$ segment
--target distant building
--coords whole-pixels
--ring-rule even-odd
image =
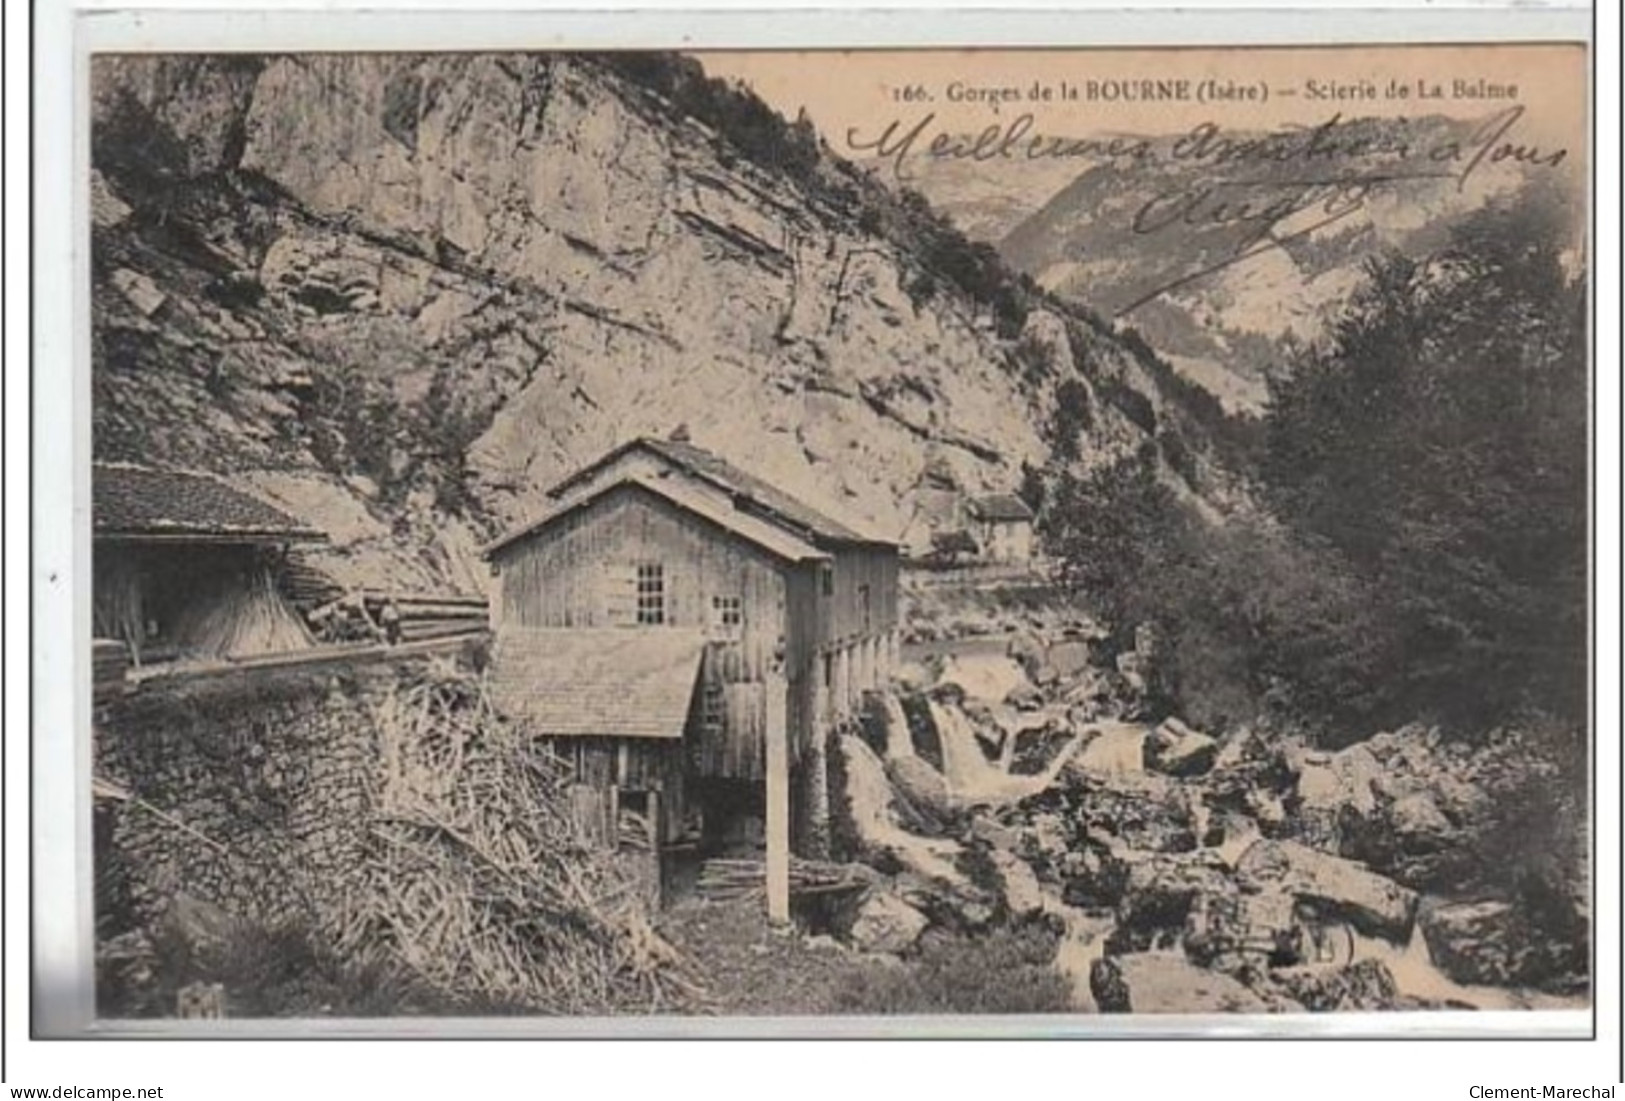
[[[809,855],[821,850],[828,816],[824,737],[835,722],[854,713],[862,691],[882,683],[895,657],[898,616],[898,546],[862,534],[685,439],[637,438],[615,449],[548,490],[554,508],[486,548],[494,579],[492,684],[498,706],[542,736],[555,738],[575,769],[577,815],[599,831],[623,837],[622,810],[635,810],[664,846],[693,842],[708,850],[762,836],[773,846],[775,783],[787,790],[795,823],[788,844]],[[771,767],[776,743],[786,754],[780,773]]]
[[[136,664],[170,659],[236,657],[299,649],[312,644],[305,626],[278,589],[276,579],[290,545],[326,540],[324,534],[210,475],[125,464],[96,464],[93,468],[93,624],[95,637],[123,641]]]
[[[1001,493],[969,498],[965,503],[965,513],[968,531],[978,545],[980,561],[1006,564],[1026,564],[1032,560],[1034,512],[1021,498],[1013,494]]]

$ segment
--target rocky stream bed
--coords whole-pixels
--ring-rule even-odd
[[[1468,750],[1419,725],[1382,733],[1336,752],[1318,751],[1299,740],[1242,729],[1213,737],[1172,718],[1132,721],[1133,680],[1081,660],[1051,661],[1058,647],[1016,638],[998,655],[983,647],[906,669],[896,690],[868,698],[862,720],[836,738],[837,845],[881,874],[836,920],[836,933],[855,951],[907,958],[933,930],[972,937],[1009,924],[1045,923],[1059,939],[1053,966],[1067,978],[1078,1011],[1163,1013],[1569,1008],[1586,1006],[1586,914],[1580,896],[1536,907],[1514,890],[1441,890],[1492,808],[1494,763],[1519,759],[1515,733]]]

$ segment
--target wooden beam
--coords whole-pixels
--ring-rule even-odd
[[[836,651],[834,657],[834,671],[832,693],[832,710],[834,717],[838,720],[846,717],[850,709],[851,674],[850,655],[848,646],[842,643]]]
[[[652,887],[652,908],[658,912],[663,906],[663,874],[664,876],[662,805],[659,791],[650,790],[647,795],[647,811],[650,836],[650,859],[652,863],[653,882]]]
[[[305,530],[290,531],[231,531],[209,532],[160,531],[152,532],[101,531],[93,533],[93,542],[123,544],[154,544],[228,546],[284,546],[290,544],[316,544],[330,541],[324,533]]]
[[[766,763],[765,792],[766,810],[766,892],[769,922],[778,925],[789,923],[789,759],[787,739],[786,686],[783,678],[770,676],[767,681]]]

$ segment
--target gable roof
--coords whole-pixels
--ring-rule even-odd
[[[762,518],[717,504],[703,495],[668,481],[629,475],[564,503],[487,545],[482,552],[483,557],[490,558],[510,546],[617,491],[628,490],[647,493],[689,514],[696,516],[778,558],[791,562],[828,558],[826,553],[807,541]]]
[[[703,657],[705,638],[702,631],[669,627],[617,628],[537,628],[503,627],[497,634],[488,677],[496,709],[540,735],[657,738],[682,738]]]
[[[633,450],[647,450],[678,468],[735,495],[741,508],[761,513],[817,542],[832,544],[895,545],[890,541],[867,536],[790,495],[767,481],[745,471],[718,455],[685,441],[667,440],[644,436],[632,439],[567,477],[547,491],[555,498]]]
[[[988,522],[1015,522],[1030,521],[1034,519],[1034,512],[1021,498],[1013,494],[990,494],[972,498],[967,502],[967,508],[974,517]]]
[[[92,522],[94,534],[101,536],[217,538],[222,541],[324,541],[325,534],[210,475],[125,464],[97,464],[93,465]]]

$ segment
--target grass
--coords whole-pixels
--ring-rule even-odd
[[[178,991],[193,983],[220,983],[224,989],[228,1018],[270,1018],[503,1015],[524,1011],[518,1006],[449,1000],[382,952],[360,959],[341,955],[302,922],[294,921],[271,927],[239,921],[212,937],[188,935],[172,927],[162,927],[152,941],[150,954],[134,962],[100,962],[97,969],[97,1015],[115,1020],[175,1016]]]
[[[1071,1008],[1069,984],[1052,965],[1056,949],[1055,935],[1038,924],[1001,929],[979,937],[929,935],[922,940],[918,954],[894,967],[868,967],[854,971],[836,992],[835,1012],[870,1015],[951,1014],[1036,1014],[1069,1012]]]
[[[928,932],[914,953],[898,959],[856,953],[825,939],[810,941],[799,934],[780,934],[769,929],[759,901],[716,903],[688,900],[663,914],[662,931],[697,962],[723,1014],[783,1016],[1054,1013],[1071,1011],[1068,983],[1052,965],[1057,945],[1055,934],[1041,924],[999,929],[975,938]]]

